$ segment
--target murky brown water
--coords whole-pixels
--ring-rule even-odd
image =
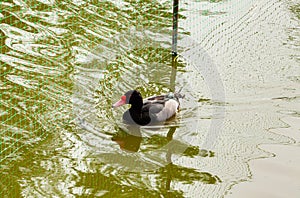
[[[300,144],[291,138],[270,132],[272,128],[287,126],[280,120],[284,117],[299,117],[300,74],[299,65],[299,22],[297,18],[297,5],[289,1],[181,1],[179,56],[176,70],[170,54],[172,17],[170,1],[21,1],[1,1],[0,28],[0,63],[1,169],[0,193],[2,197],[93,197],[97,196],[112,197],[223,197],[233,185],[248,179],[251,174],[247,162],[255,158],[270,157],[274,155],[259,148],[259,144]],[[165,124],[152,127],[131,128],[123,124],[121,118],[124,108],[112,111],[111,106],[126,90],[138,88],[144,96],[167,92],[175,87],[176,91],[183,87],[182,91],[186,96],[181,105],[181,110],[176,117]]]

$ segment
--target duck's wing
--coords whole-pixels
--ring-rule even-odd
[[[144,99],[143,102],[144,104],[149,103],[153,103],[158,102],[162,101],[161,102],[165,100],[166,96],[164,95],[159,95],[157,96],[152,96]]]
[[[179,104],[179,99],[181,98],[182,100],[185,96],[186,95],[179,93],[174,93],[170,92],[170,93],[164,95],[152,96],[144,99],[143,102],[145,104],[149,103],[153,103],[153,102],[155,103],[161,101],[161,102],[165,102],[169,100],[170,99],[176,100]]]
[[[161,101],[158,101],[154,102],[148,102],[143,105],[142,112],[148,112],[152,114],[156,114],[163,110],[164,106],[164,103],[166,102]]]
[[[178,108],[179,104],[176,100],[172,99],[168,99],[166,98],[163,100],[155,100],[151,101],[151,100],[144,104],[142,111],[143,112],[148,114],[151,118],[151,119],[155,119],[155,121],[160,121],[158,122],[164,121],[175,115],[176,112]]]

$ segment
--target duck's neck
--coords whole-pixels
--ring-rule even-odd
[[[133,113],[133,112],[136,113],[141,113],[142,108],[143,104],[142,99],[141,101],[136,103],[132,104],[130,109],[128,110]]]
[[[147,117],[143,116],[142,110],[143,104],[143,102],[141,98],[139,101],[137,100],[132,104],[130,109],[129,110],[130,115],[133,120],[136,124],[143,125],[144,125],[148,124],[150,120],[149,121],[149,117]]]
[[[133,111],[137,112],[141,112],[143,104],[143,99],[140,97],[135,97],[134,99],[130,101],[131,106],[130,110]]]

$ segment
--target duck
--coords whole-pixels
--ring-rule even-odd
[[[123,121],[128,124],[148,125],[156,123],[163,122],[169,119],[175,115],[179,108],[180,104],[179,99],[184,97],[180,92],[176,93],[171,92],[167,94],[161,95],[152,96],[144,99],[139,91],[135,90],[129,90],[125,94],[121,96],[121,99],[112,105],[112,109],[113,108],[119,107],[126,104],[130,104],[131,106],[123,115]]]

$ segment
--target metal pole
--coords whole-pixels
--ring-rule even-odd
[[[179,4],[179,0],[173,0],[173,25],[172,42],[172,54],[173,56],[177,56],[177,43],[178,27],[178,12]]]

